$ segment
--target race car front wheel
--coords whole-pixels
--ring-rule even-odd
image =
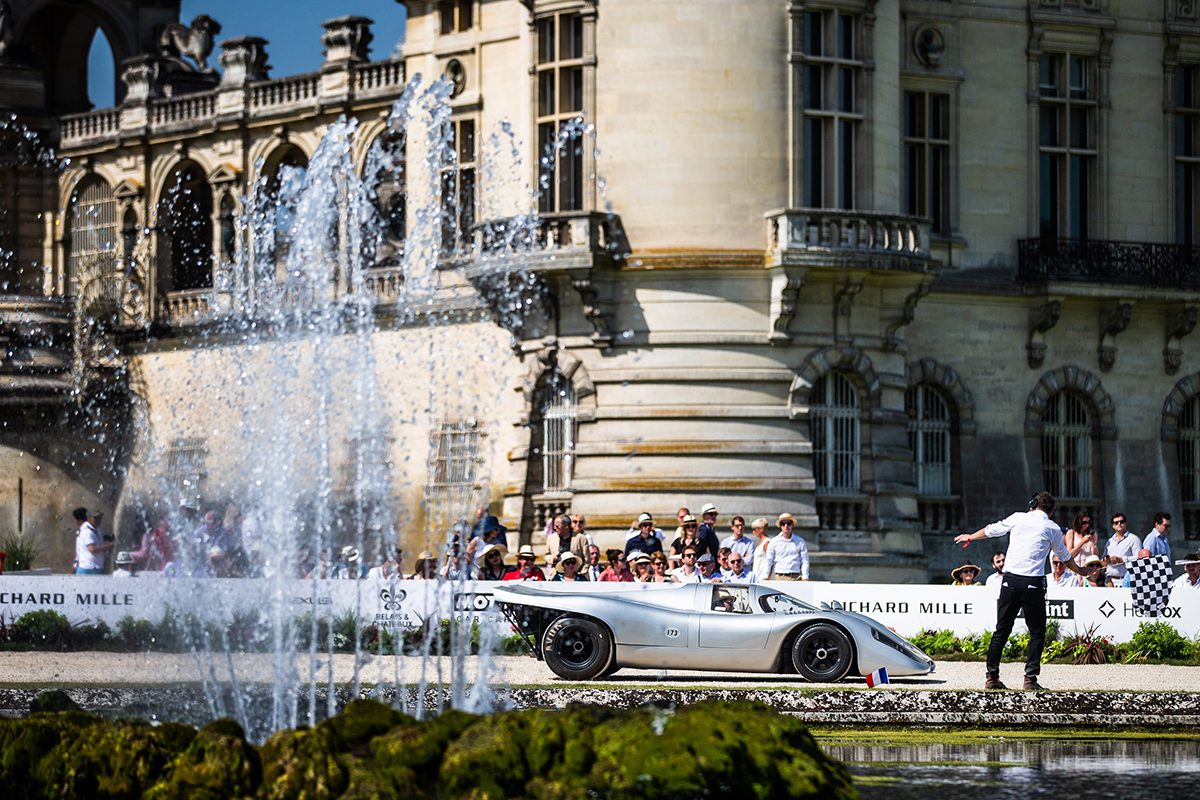
[[[804,628],[795,639],[792,648],[792,663],[796,670],[806,679],[813,682],[835,682],[841,680],[849,671],[853,663],[853,651],[849,637],[839,628],[830,624],[818,623]]]
[[[546,663],[555,674],[562,678],[570,680],[590,680],[605,673],[613,660],[613,641],[608,629],[594,620],[567,615],[557,619],[547,628],[542,641],[542,654]]]

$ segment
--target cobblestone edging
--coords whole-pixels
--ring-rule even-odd
[[[577,702],[619,707],[700,703],[716,700],[758,700],[782,712],[798,714],[807,722],[829,724],[971,725],[1000,726],[1028,725],[1051,726],[1084,725],[1094,728],[1159,727],[1200,726],[1200,693],[1193,692],[965,691],[935,690],[819,690],[815,691],[687,688],[518,688],[501,690],[497,699],[507,707],[563,707]],[[66,688],[67,693],[87,711],[113,716],[128,716],[198,722],[234,705],[209,698],[198,684],[181,685]],[[0,717],[21,717],[39,692],[38,688],[0,688]],[[247,707],[252,715],[259,706],[265,715],[270,703],[271,687],[257,686],[248,690]],[[436,690],[427,690],[425,707],[437,706]],[[350,700],[350,692],[339,690],[337,701],[339,707]],[[416,687],[407,689],[409,707],[416,706]],[[386,700],[394,700],[397,692],[390,688],[379,693]],[[318,707],[324,710],[326,693],[317,691]],[[373,690],[364,687],[362,695],[369,696]],[[301,722],[307,714],[301,707]]]

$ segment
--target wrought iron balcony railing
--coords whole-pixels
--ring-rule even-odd
[[[1055,281],[1086,282],[1173,288],[1200,288],[1200,247],[1186,245],[1108,240],[1050,239],[1035,238],[1018,241],[1018,277],[1024,281]]]

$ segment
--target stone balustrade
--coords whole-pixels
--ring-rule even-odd
[[[918,515],[921,520],[922,532],[933,533],[945,533],[962,530],[963,519],[961,499],[956,496],[919,496],[918,501]]]
[[[869,497],[857,495],[819,495],[815,503],[820,526],[823,531],[863,531],[869,526]]]
[[[475,252],[482,254],[483,259],[501,258],[509,254],[522,254],[544,255],[557,259],[573,254],[588,257],[603,254],[616,255],[619,239],[619,217],[601,212],[563,212],[541,216],[532,220],[514,218],[488,221],[477,226],[475,230]]]
[[[878,269],[901,269],[923,271],[931,268],[930,242],[930,221],[924,218],[882,212],[832,209],[797,208],[771,212],[767,215],[769,256],[780,262],[812,261],[814,266],[842,266]]]
[[[363,284],[366,292],[380,303],[393,303],[397,301],[404,284],[404,277],[403,270],[399,268],[379,268],[365,271],[363,275]]]
[[[191,128],[200,123],[210,121],[215,113],[216,91],[193,94],[154,102],[151,106],[151,121],[153,129],[157,131],[165,131]]]
[[[394,93],[403,88],[406,79],[403,61],[384,61],[356,66],[354,70],[354,88],[356,97],[371,97],[381,94]]]
[[[162,300],[160,310],[160,316],[163,322],[173,327],[199,324],[213,320],[215,311],[214,292],[210,289],[196,289],[168,292]]]
[[[80,144],[97,139],[105,139],[115,135],[118,131],[120,126],[120,113],[118,109],[111,108],[86,113],[66,115],[60,118],[61,132],[61,138],[64,142],[69,141]]]
[[[255,84],[250,91],[250,108],[252,112],[260,112],[281,107],[290,109],[299,106],[311,106],[318,96],[320,80],[318,74],[307,74]]]

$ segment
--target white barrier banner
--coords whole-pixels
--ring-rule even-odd
[[[508,633],[508,625],[493,607],[492,582],[443,583],[428,581],[216,579],[166,578],[150,572],[133,578],[63,575],[35,576],[0,576],[0,613],[7,625],[30,610],[51,609],[64,615],[74,624],[103,621],[114,627],[124,616],[158,622],[170,608],[176,615],[192,614],[204,619],[231,619],[256,613],[296,617],[309,613],[333,618],[353,613],[368,623],[390,631],[415,628],[431,617],[461,619],[495,624]],[[925,630],[949,630],[960,636],[994,629],[998,588],[877,584],[839,584],[819,582],[772,582],[772,586],[816,605],[823,603],[869,616],[907,637]],[[1167,606],[1153,616],[1134,607],[1129,589],[1050,589],[1047,597],[1047,618],[1057,621],[1061,634],[1082,633],[1090,628],[1117,641],[1128,641],[1142,621],[1167,622],[1189,638],[1200,634],[1200,590],[1175,589]],[[580,584],[589,591],[633,591],[633,584]],[[1025,630],[1020,619],[1013,632]]]

